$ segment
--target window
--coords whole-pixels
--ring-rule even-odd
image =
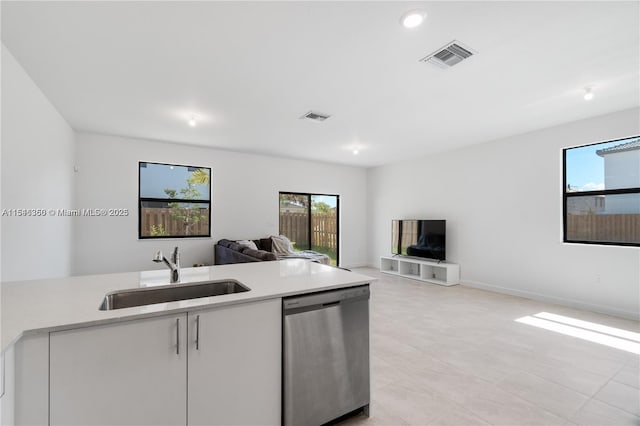
[[[296,250],[311,250],[325,254],[329,256],[331,265],[337,266],[339,261],[338,254],[339,241],[338,234],[338,221],[339,195],[329,195],[298,193],[290,193],[280,192],[279,197],[279,232],[291,240],[292,244]]]
[[[210,224],[211,214],[210,192],[211,168],[140,162],[139,167],[139,239],[160,238],[211,237]]]
[[[640,246],[640,136],[566,149],[563,150],[564,181],[564,242],[636,246]]]

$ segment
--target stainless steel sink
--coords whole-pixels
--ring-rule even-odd
[[[130,289],[115,291],[107,294],[104,299],[99,309],[102,310],[110,310],[175,301],[231,294],[249,291],[248,287],[235,280],[222,280],[183,284],[175,284],[163,286],[135,289]]]

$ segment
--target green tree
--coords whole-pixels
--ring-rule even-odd
[[[167,236],[168,234],[163,225],[161,224],[157,224],[159,225],[151,225],[150,235],[153,236],[157,237],[162,236]]]
[[[210,184],[210,175],[206,169],[196,169],[192,174],[188,181],[191,183],[196,184]]]
[[[331,209],[330,205],[322,201],[312,201],[312,210],[317,213],[326,214],[330,213]]]
[[[171,217],[176,220],[182,223],[184,231],[184,235],[191,235],[191,230],[193,226],[207,219],[208,215],[202,212],[201,208],[197,204],[187,203],[181,203],[178,201],[167,203],[171,211]],[[199,184],[209,184],[210,180],[209,173],[203,169],[196,169],[187,180],[187,186],[179,190],[168,188],[164,189],[165,194],[171,199],[176,199],[179,192],[181,200],[194,200],[201,199],[202,195],[196,186]]]

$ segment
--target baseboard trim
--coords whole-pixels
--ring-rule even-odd
[[[519,290],[492,285],[475,281],[466,280],[462,280],[460,284],[462,285],[489,291],[546,302],[574,308],[582,309],[636,321],[640,320],[640,314],[604,305],[600,305],[572,299],[561,298],[523,290]]]
[[[369,265],[365,263],[354,263],[356,264],[340,265],[340,266],[344,268],[351,269],[360,268],[364,268],[369,267]]]

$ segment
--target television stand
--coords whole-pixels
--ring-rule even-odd
[[[460,275],[459,272],[459,265],[451,263],[444,263],[436,261],[424,260],[401,256],[384,256],[380,258],[380,272],[388,274],[441,285],[448,286],[459,284]]]

